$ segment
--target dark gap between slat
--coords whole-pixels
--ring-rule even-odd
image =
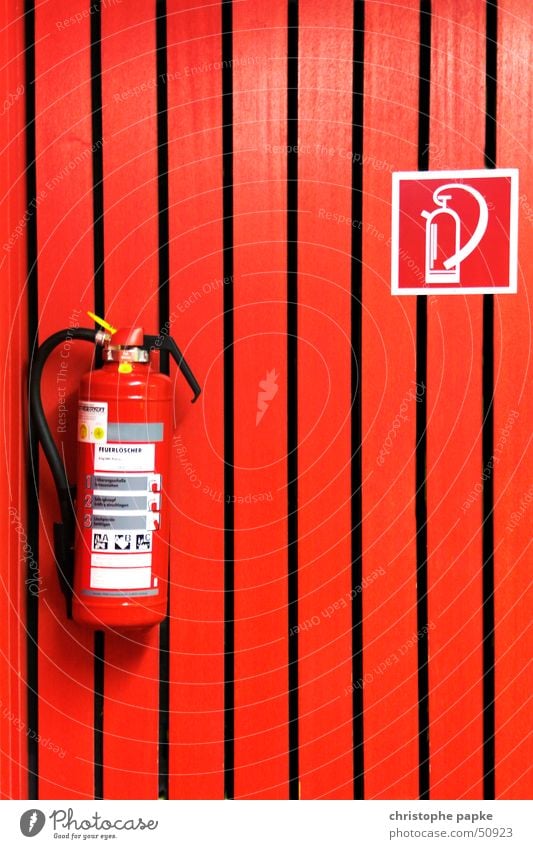
[[[168,168],[168,103],[167,80],[167,7],[166,0],[156,0],[156,47],[157,139],[158,197],[158,256],[159,270],[158,307],[160,328],[168,328],[170,295],[169,290],[170,265],[169,254],[169,191]],[[159,710],[158,757],[159,797],[163,799],[169,799],[169,718],[170,696],[170,597],[171,590],[170,575],[170,548],[169,546],[167,572],[168,586],[167,612],[159,630]],[[160,350],[160,372],[169,375],[169,353]]]
[[[234,714],[234,679],[235,669],[234,658],[235,642],[234,619],[234,447],[234,322],[233,311],[234,303],[233,276],[234,272],[233,189],[233,33],[232,0],[223,0],[222,5],[222,140],[223,162],[223,275],[225,283],[223,290],[224,400],[224,626],[224,794],[227,799],[234,799],[234,735],[235,731]]]
[[[495,799],[495,661],[494,636],[495,621],[494,600],[494,482],[492,473],[483,481],[482,506],[482,548],[483,562],[482,583],[483,605],[483,746],[484,799]],[[494,447],[494,347],[493,343],[494,321],[494,295],[483,295],[483,344],[482,388],[483,400],[482,448],[482,469],[486,469],[493,457]],[[497,0],[487,0],[486,9],[486,103],[484,160],[486,168],[494,168],[496,164],[497,134],[497,58],[498,12]]]
[[[417,296],[416,309],[416,384],[425,388],[419,399],[420,403],[416,405],[416,485],[415,507],[416,519],[416,553],[417,599],[418,711],[419,773],[419,796],[423,801],[430,798],[429,747],[429,686],[428,663],[428,604],[426,476],[427,458],[427,296]],[[431,0],[421,0],[420,13],[418,160],[418,170],[429,169],[430,110],[431,30]]]
[[[28,347],[30,358],[30,364],[38,342],[38,285],[37,204],[35,109],[35,10],[33,0],[26,0],[24,7],[25,69],[25,111],[27,234]],[[28,591],[32,583],[26,580],[26,647],[27,727],[32,733],[27,733],[28,771],[28,799],[39,799],[39,763],[38,740],[39,724],[38,693],[38,596]],[[35,561],[39,563],[39,509],[38,501],[39,479],[39,456],[38,441],[29,424],[28,459],[26,474],[27,496],[27,536]]]
[[[104,683],[105,661],[105,640],[103,631],[96,631],[94,637],[94,786],[94,793],[95,799],[103,799],[103,788],[104,725]]]
[[[351,257],[351,343],[352,347],[351,368],[351,531],[352,639],[352,683],[363,679],[363,642],[362,619],[363,611],[362,586],[363,574],[362,551],[362,268],[363,227],[353,227],[352,232]],[[363,218],[363,145],[364,101],[364,49],[365,5],[364,0],[354,0],[353,41],[352,126],[352,220],[361,222]],[[363,689],[354,685],[352,697],[353,725],[353,766],[354,780],[353,789],[354,799],[364,799],[364,744]],[[360,156],[356,163],[356,152]]]
[[[94,296],[95,314],[105,316],[104,268],[104,216],[102,95],[101,76],[102,71],[101,54],[101,7],[96,3],[91,16],[90,29],[91,46],[90,52],[91,86],[92,147],[93,187],[93,252],[94,274]],[[95,632],[94,639],[94,792],[95,799],[103,799],[104,789],[103,751],[104,743],[103,691],[104,687],[104,636],[102,632]],[[95,366],[100,367],[102,361],[101,352],[98,347],[95,356]]]
[[[288,426],[287,431],[288,511],[288,662],[289,756],[289,799],[294,800],[299,798],[299,726],[298,693],[299,680],[298,667],[298,242],[298,62],[299,10],[298,0],[288,0],[287,121],[287,351],[287,406]]]

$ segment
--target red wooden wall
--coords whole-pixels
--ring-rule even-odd
[[[37,4],[2,0],[1,295],[6,332],[2,373],[3,447],[0,521],[8,547],[0,572],[0,792],[2,798],[418,798],[522,798],[531,793],[531,711],[529,707],[531,484],[530,471],[531,229],[533,217],[530,60],[532,13],[528,0],[388,0],[189,2],[46,0]],[[94,634],[66,619],[51,547],[51,529],[57,510],[51,475],[27,439],[26,381],[33,345],[61,327],[86,324],[85,310],[103,307],[111,322],[167,328],[178,339],[203,386],[202,400],[192,409],[178,379],[171,501],[171,586],[168,622],[147,634]],[[390,296],[390,174],[396,170],[482,168],[494,150],[496,166],[520,168],[519,284],[516,296],[404,298]],[[72,475],[76,381],[92,361],[87,346],[74,344],[50,362],[45,375],[45,406]],[[67,407],[67,434],[57,430],[59,402]],[[492,456],[491,489],[481,487],[487,456]]]

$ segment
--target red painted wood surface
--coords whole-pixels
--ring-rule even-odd
[[[83,2],[63,0],[39,4],[35,14],[36,107],[37,179],[38,297],[40,341],[62,327],[87,326],[84,310],[93,308],[92,173],[92,147],[90,105],[90,27],[88,17],[66,28],[57,25],[86,8]],[[52,546],[52,525],[59,517],[56,495],[47,463],[39,462],[40,537],[39,560],[42,582],[39,600],[39,733],[51,746],[39,745],[39,793],[41,798],[91,798],[93,793],[93,635],[86,629],[65,620],[65,602],[58,585]],[[65,453],[71,481],[73,477],[79,375],[91,366],[92,349],[84,343],[65,343],[48,362],[43,381],[43,404],[60,451]],[[63,399],[66,409],[66,434],[56,429],[63,426],[57,407]]]
[[[365,798],[416,798],[418,794],[417,645],[416,590],[415,457],[416,376],[415,367],[416,320],[414,299],[390,297],[390,221],[391,171],[417,169],[419,2],[402,2],[371,2],[366,6],[363,205],[363,345],[362,390],[363,417],[363,632],[365,771]]]
[[[495,307],[494,356],[495,377],[494,466],[495,595],[496,767],[496,797],[508,799],[530,798],[533,760],[530,686],[533,649],[531,626],[531,533],[532,529],[531,438],[532,405],[531,396],[531,311],[533,195],[531,97],[531,29],[533,24],[532,7],[517,0],[503,0],[499,3],[497,137],[497,166],[520,168],[519,267],[517,296],[497,299]]]
[[[481,443],[482,419],[482,297],[440,297],[428,297],[427,410],[428,616],[430,627],[429,641],[430,787],[431,798],[483,798],[482,655],[482,498],[478,487],[482,466]],[[452,0],[438,0],[433,5],[429,169],[484,168],[485,98],[485,0],[471,2],[467,10]]]
[[[102,81],[104,189],[105,307],[107,318],[116,326],[143,326],[148,334],[158,332],[158,260],[157,145],[155,36],[154,11],[139,0],[123,5],[110,4],[102,7]],[[159,628],[128,634],[105,634],[104,716],[104,798],[122,798],[125,788],[132,798],[158,798]]]
[[[365,7],[363,206],[361,221],[352,221],[352,108],[353,3],[299,0],[299,339],[299,753],[301,798],[349,798],[353,792],[352,687],[364,687],[365,797],[415,799],[418,794],[418,722],[415,509],[416,299],[390,297],[390,172],[418,167],[419,0],[367,0]],[[233,3],[235,439],[235,795],[240,798],[288,797],[286,330],[287,4]],[[177,374],[171,520],[169,797],[224,798],[224,597],[223,366],[222,43],[220,2],[167,0],[170,227],[170,333],[176,337],[204,388],[195,407]],[[428,298],[428,377],[428,424],[427,505],[428,509],[430,778],[432,798],[478,798],[482,795],[481,502],[482,352],[481,297]],[[26,228],[0,253],[1,302],[11,334],[3,381],[5,447],[0,472],[11,484],[1,489],[0,520],[9,545],[0,576],[0,796],[21,799],[27,794],[27,732],[38,732],[40,798],[91,798],[94,794],[94,642],[92,632],[67,622],[49,538],[58,512],[51,477],[43,461],[40,470],[39,726],[30,730],[26,710],[23,555],[25,516],[22,420],[27,425],[22,382],[26,368]],[[528,469],[531,403],[527,395],[531,344],[530,273],[532,216],[530,82],[531,9],[526,0],[498,0],[498,167],[520,167],[519,294],[495,299],[494,525],[495,529],[496,793],[499,798],[527,798],[531,791],[528,604],[532,490]],[[45,1],[36,5],[36,99],[39,338],[84,319],[94,302],[90,17],[80,0]],[[138,1],[102,5],[105,313],[114,324],[139,322],[152,332],[158,327],[158,234],[155,6]],[[485,117],[485,4],[433,0],[429,167],[482,167]],[[104,694],[104,796],[154,799],[158,794],[159,631],[106,638]],[[363,230],[363,681],[352,681],[350,498],[350,370],[351,244],[353,227]],[[53,357],[45,373],[45,406],[73,478],[77,382],[91,361],[90,347],[77,342]],[[16,97],[2,116],[1,225],[4,246],[25,214],[23,97]],[[15,96],[24,73],[20,0],[4,4],[2,87]],[[67,433],[56,430],[64,391]]]
[[[353,3],[342,0],[330,8],[325,23],[323,3],[306,0],[300,4],[299,57],[299,109],[298,270],[299,550],[299,641],[300,781],[302,798],[349,798],[353,797],[351,667],[351,625],[350,392],[350,309],[351,227],[334,216],[351,216],[351,132]]]
[[[175,471],[171,541],[171,622],[169,764],[170,798],[224,798],[223,752],[223,683],[224,677],[223,416],[222,320],[223,304],[222,229],[221,4],[208,1],[199,3],[168,2],[169,181],[170,185],[170,331],[181,344],[204,390],[200,399],[192,408],[181,377],[177,378],[180,399],[172,457]]]
[[[286,255],[287,29],[287,6],[284,2],[268,6],[258,0],[234,6],[233,28],[234,214],[234,318],[235,524],[235,798],[288,798],[288,719],[287,548],[287,476]]]
[[[29,576],[35,574],[34,557],[28,542],[25,503],[25,437],[20,423],[27,425],[24,391],[20,381],[21,363],[26,363],[27,335],[27,308],[25,300],[26,265],[26,241],[24,227],[20,236],[17,229],[25,214],[24,97],[23,33],[20,4],[4,2],[2,6],[3,27],[0,33],[0,53],[3,58],[0,77],[2,119],[0,125],[0,307],[4,324],[6,355],[2,367],[1,388],[3,445],[0,454],[0,478],[7,483],[0,489],[0,535],[6,546],[0,577],[0,660],[2,667],[0,678],[0,799],[21,798],[26,794],[27,739],[36,730],[29,727],[26,713],[25,632],[26,565]]]

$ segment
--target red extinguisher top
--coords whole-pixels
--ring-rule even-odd
[[[144,332],[142,327],[137,327],[133,328],[120,328],[113,334],[112,341],[113,346],[128,347],[142,347],[144,342]]]

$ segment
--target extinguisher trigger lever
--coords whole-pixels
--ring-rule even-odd
[[[179,369],[185,378],[193,393],[192,404],[196,401],[201,393],[201,388],[192,371],[172,336],[162,334],[158,336],[153,336],[145,335],[144,340],[144,344],[152,350],[167,351],[175,361]]]

